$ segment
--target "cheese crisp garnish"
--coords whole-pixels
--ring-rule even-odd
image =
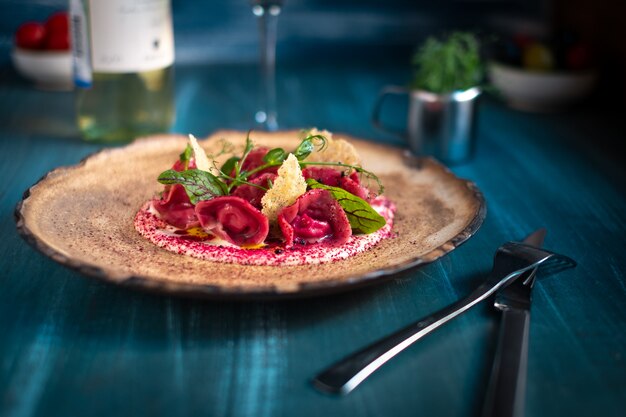
[[[333,139],[333,134],[325,130],[321,131],[313,129],[308,133],[312,135],[322,134],[326,139],[326,146],[322,151],[314,152],[306,159],[306,162],[337,162],[350,165],[361,165],[361,159],[353,145],[343,139]]]
[[[296,200],[300,196],[306,192],[307,184],[301,170],[297,159],[293,154],[289,154],[281,166],[278,171],[278,177],[274,180],[273,185],[265,194],[261,200],[262,206],[262,213],[272,222],[276,221],[278,214],[282,208],[292,205]]]
[[[197,169],[208,172],[213,173],[213,167],[209,161],[205,151],[198,143],[196,137],[189,133],[189,143],[193,150]]]

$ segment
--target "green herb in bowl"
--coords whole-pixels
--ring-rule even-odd
[[[465,90],[480,85],[484,74],[484,67],[480,57],[478,40],[475,35],[467,32],[454,32],[443,38],[429,37],[415,54],[412,63],[416,68],[413,80],[409,86],[413,89],[423,90],[438,94],[450,93],[454,91]]]

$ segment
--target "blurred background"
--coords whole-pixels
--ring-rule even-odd
[[[599,74],[594,92],[585,103],[587,108],[607,114],[619,114],[626,105],[626,84],[623,77],[626,72],[626,2],[602,0],[444,0],[436,2],[417,0],[286,0],[278,24],[277,63],[279,113],[283,115],[281,127],[290,127],[319,124],[316,118],[293,120],[284,117],[289,103],[281,102],[286,89],[297,89],[298,82],[305,82],[307,69],[352,66],[344,75],[362,68],[385,66],[394,68],[383,82],[387,84],[407,84],[411,78],[411,56],[427,36],[440,34],[450,30],[470,30],[479,34],[486,43],[483,52],[488,58],[523,66],[523,47],[530,42],[537,41],[557,57],[554,70],[569,70],[568,66],[594,69]],[[258,26],[248,0],[216,0],[210,1],[172,0],[177,74],[177,122],[173,130],[195,131],[201,135],[219,127],[249,128],[247,116],[255,111],[240,103],[233,103],[233,112],[247,113],[240,121],[223,117],[220,124],[202,125],[202,120],[184,120],[185,104],[182,100],[182,90],[190,91],[198,87],[184,82],[184,66],[239,65],[230,75],[241,78],[241,89],[251,93],[255,89],[254,66],[259,64]],[[12,69],[10,56],[14,43],[14,33],[21,23],[31,20],[43,21],[54,11],[67,9],[67,0],[0,0],[0,88],[26,82]],[[218,100],[221,72],[216,71],[213,79],[209,67],[206,80],[197,81],[214,88],[206,99]],[[320,120],[329,123],[324,127],[351,130],[330,120]],[[353,133],[373,136],[373,130],[357,128]],[[375,97],[373,93],[370,101],[364,104],[369,114]],[[241,68],[249,63],[251,74]],[[203,105],[208,101],[194,101]]]
[[[279,24],[277,62],[294,62],[336,59],[361,59],[375,61],[385,59],[409,62],[411,54],[425,37],[453,29],[473,30],[486,35],[497,35],[501,39],[524,35],[553,43],[558,35],[572,36],[583,40],[591,45],[594,61],[602,71],[603,79],[624,97],[624,83],[622,75],[626,69],[626,1],[613,0],[444,0],[436,2],[417,0],[288,0],[284,5]],[[172,0],[176,47],[176,64],[254,62],[258,56],[258,29],[248,0],[214,0],[210,1]],[[20,24],[29,20],[43,20],[54,11],[67,9],[67,0],[0,0],[0,63],[7,64],[13,44],[13,35]]]
[[[484,33],[508,36],[524,34],[545,39],[556,32],[568,30],[592,44],[599,64],[610,73],[623,71],[626,58],[625,29],[626,2],[616,0],[444,0],[436,2],[417,0],[341,0],[290,0],[285,3],[280,23],[278,61],[287,61],[365,57],[408,59],[415,46],[428,35],[452,29],[478,30]],[[177,63],[204,62],[253,62],[257,56],[257,26],[251,13],[248,0],[214,0],[210,1],[172,0],[176,45]],[[20,24],[28,20],[43,20],[53,12],[67,8],[67,0],[0,0],[0,49],[2,62],[6,62],[13,43],[13,34]]]

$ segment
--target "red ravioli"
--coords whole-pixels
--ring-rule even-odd
[[[294,243],[305,244],[324,242],[334,246],[342,245],[349,239],[352,234],[349,222],[345,213],[339,204],[326,189],[313,189],[298,198],[294,204],[281,210],[278,216],[278,223],[285,239],[285,247],[292,247]]]
[[[227,241],[239,246],[248,245],[257,245],[263,243],[269,232],[269,226],[268,219],[256,208],[247,201],[240,197],[234,196],[222,196],[208,200],[199,202],[196,206],[195,212],[203,229]]]
[[[332,168],[311,166],[304,169],[302,172],[305,179],[313,179],[322,184],[335,187],[339,186],[339,181],[343,175],[341,171]]]
[[[186,171],[185,170],[184,163],[179,160],[177,160],[172,167],[172,169],[178,172]],[[191,158],[188,163],[188,165],[187,169],[191,170],[192,169],[197,169],[196,165],[195,160],[194,158]]]
[[[197,226],[199,222],[196,216],[193,204],[191,203],[187,194],[183,186],[179,184],[175,184],[166,188],[161,199],[153,201],[153,206],[160,215],[163,220],[176,227],[182,229],[187,229],[191,227]]]
[[[313,166],[303,170],[303,176],[307,179],[311,178],[322,184],[341,188],[365,200],[367,200],[369,196],[369,191],[367,188],[360,185],[358,174],[354,172],[347,177],[343,172],[332,168],[322,167],[317,167]]]
[[[246,184],[244,184],[237,187],[232,193],[232,195],[242,198],[250,203],[256,208],[261,209],[262,207],[261,201],[266,191],[266,190]],[[268,172],[255,178],[249,182],[260,186],[269,189],[271,183],[277,178],[277,174]]]
[[[186,229],[200,225],[195,213],[195,209],[182,185],[176,184],[165,186],[161,199],[153,202],[153,206],[159,213],[162,219],[174,226],[181,229]],[[171,168],[179,172],[186,170],[183,163],[178,160]],[[195,161],[192,157],[188,164],[188,169],[196,169]]]

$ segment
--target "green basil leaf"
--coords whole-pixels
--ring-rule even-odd
[[[240,160],[240,158],[236,156],[234,156],[230,158],[221,166],[220,171],[226,175],[230,175],[231,173],[235,168],[236,163]]]
[[[227,186],[215,176],[208,172],[196,169],[179,172],[172,170],[168,170],[160,174],[158,178],[159,182],[166,185],[179,184],[183,186],[192,204],[196,204],[200,201],[212,199],[219,196],[226,195],[228,192]]]
[[[369,234],[374,232],[386,225],[386,219],[374,210],[368,202],[356,196],[341,188],[329,186],[321,184],[313,179],[307,179],[307,185],[312,189],[324,189],[329,191],[338,202],[344,210],[350,223],[351,227],[355,233]]]
[[[281,163],[286,159],[287,155],[287,153],[281,148],[275,148],[268,151],[268,153],[263,157],[263,161],[267,163]]]

